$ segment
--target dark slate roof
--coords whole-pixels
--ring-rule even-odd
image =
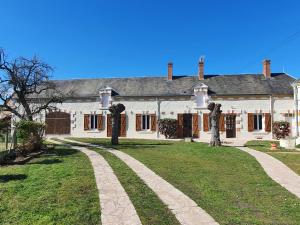
[[[99,96],[99,90],[105,87],[111,87],[114,91],[115,95],[124,96],[178,96],[193,95],[193,88],[201,83],[207,84],[209,95],[268,95],[272,94],[283,95],[292,95],[293,91],[291,84],[296,80],[289,75],[282,73],[273,73],[271,78],[267,79],[261,74],[250,74],[228,75],[206,75],[204,81],[199,81],[197,76],[174,76],[172,81],[167,81],[167,77],[149,77],[127,78],[110,78],[88,79],[60,80],[53,81],[58,85],[60,90],[67,94],[71,92],[73,97],[90,97]]]

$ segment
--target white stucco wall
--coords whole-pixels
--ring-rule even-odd
[[[177,119],[177,113],[198,113],[199,117],[200,140],[210,140],[210,132],[204,132],[202,123],[203,119],[203,113],[207,113],[208,110],[195,109],[195,104],[191,97],[170,97],[168,98],[135,98],[113,99],[113,104],[121,103],[125,105],[126,109],[125,113],[127,118],[127,125],[126,129],[128,138],[150,138],[148,139],[165,138],[157,132],[149,131],[141,131],[137,132],[135,122],[136,119],[135,114],[155,114],[161,118],[172,118]],[[294,105],[292,97],[274,97],[271,104],[270,97],[266,96],[265,97],[255,96],[243,98],[233,98],[223,97],[213,98],[210,100],[222,104],[223,113],[234,113],[237,115],[236,120],[236,126],[237,130],[236,134],[238,139],[271,139],[272,137],[271,133],[265,132],[263,127],[263,131],[253,132],[248,132],[248,113],[270,113],[273,107],[273,120],[285,120],[284,113],[293,112]],[[98,99],[91,101],[81,101],[67,102],[56,105],[61,111],[65,111],[71,113],[71,136],[84,137],[107,137],[106,122],[106,118],[107,110],[101,110],[101,106]],[[105,130],[101,131],[96,130],[90,131],[84,131],[84,114],[102,114],[105,116],[104,124]],[[226,136],[226,132],[222,132],[221,137],[223,140]]]

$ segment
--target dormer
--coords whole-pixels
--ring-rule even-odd
[[[200,109],[202,109],[207,108],[208,104],[208,99],[209,101],[208,94],[208,86],[202,83],[201,83],[194,87],[194,97],[195,95],[194,102],[195,108]]]
[[[112,102],[112,98],[111,98],[113,90],[112,88],[106,86],[106,87],[100,89],[99,93],[100,97],[100,108],[103,109],[108,109]]]

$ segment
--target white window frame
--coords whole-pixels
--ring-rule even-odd
[[[147,131],[151,130],[151,118],[150,114],[142,114],[141,117],[141,130],[143,131]],[[144,120],[144,116],[145,117],[149,118],[149,122],[148,125],[149,125],[148,129],[144,128],[143,124]],[[147,122],[146,120],[146,124],[147,126]]]
[[[262,113],[256,113],[258,114],[254,114],[253,118],[254,127],[254,131],[263,131],[264,129],[264,117]],[[261,129],[259,129],[259,119],[258,119],[261,115]],[[255,120],[254,118],[257,117],[256,122],[257,129],[255,129]]]
[[[90,125],[89,123],[90,127],[90,130],[97,130],[98,128],[98,115],[96,114],[90,114]],[[93,120],[92,122],[92,118],[93,116]]]

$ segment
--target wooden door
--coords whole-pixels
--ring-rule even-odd
[[[182,114],[184,115],[183,118],[183,137],[192,137],[192,114]]]
[[[70,134],[71,122],[71,117],[69,113],[61,112],[51,112],[47,114],[46,113],[46,117],[45,121],[46,125],[46,129],[45,133],[47,134],[58,135],[65,135]]]
[[[227,114],[226,117],[226,138],[235,138],[236,136],[236,115],[232,114]]]

